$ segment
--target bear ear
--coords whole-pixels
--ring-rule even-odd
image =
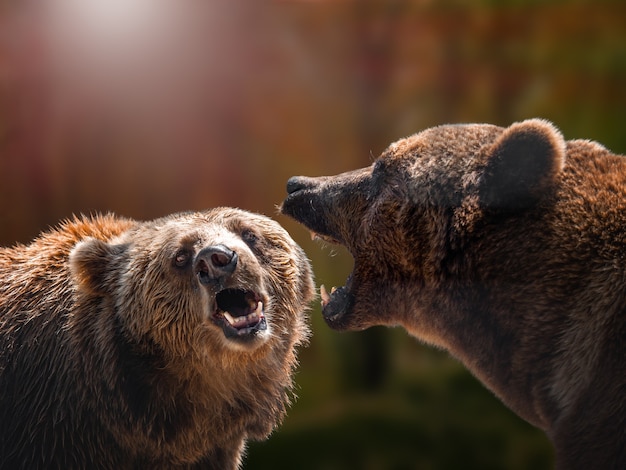
[[[565,158],[565,141],[560,132],[549,122],[538,119],[532,119],[511,125],[503,131],[488,152],[488,159],[479,187],[480,199],[486,207],[514,210],[530,207],[550,186],[563,167]]]
[[[69,258],[70,269],[75,280],[80,288],[96,294],[106,294],[112,291],[113,276],[115,271],[114,267],[118,264],[125,249],[124,245],[112,245],[101,240],[92,238],[88,238],[77,243],[70,253]]]

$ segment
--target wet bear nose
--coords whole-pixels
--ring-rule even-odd
[[[216,245],[207,247],[201,250],[196,257],[194,264],[194,268],[201,283],[205,285],[216,281],[220,281],[234,272],[238,261],[238,254],[224,245]]]

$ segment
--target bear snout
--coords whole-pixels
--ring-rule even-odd
[[[339,234],[340,230],[330,215],[330,205],[333,201],[324,192],[330,177],[317,177],[295,176],[289,179],[286,187],[288,195],[279,209],[282,213],[305,225],[311,232],[313,238],[322,238],[331,243],[341,243]]]
[[[214,284],[221,284],[235,271],[238,261],[238,257],[237,253],[224,245],[216,245],[204,248],[198,253],[194,261],[194,270],[201,284],[205,285]]]

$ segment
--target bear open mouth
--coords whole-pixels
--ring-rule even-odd
[[[217,293],[215,298],[216,302],[216,309],[213,315],[214,322],[223,329],[224,333],[227,338],[240,339],[248,339],[254,336],[258,333],[267,329],[267,324],[264,313],[264,305],[260,294],[252,291],[248,291],[241,289],[226,289]]]
[[[325,184],[329,177],[312,178],[299,176],[290,178],[287,184],[287,196],[280,208],[281,212],[297,221],[309,229],[312,240],[320,240],[330,244],[348,247],[337,227],[329,221],[330,210],[326,200],[327,196],[324,192]],[[356,301],[356,297],[353,293],[353,273],[348,278],[345,286],[333,288],[329,294],[323,286],[320,287],[320,294],[322,301],[322,314],[327,324],[333,329],[342,330],[350,328],[352,314]]]

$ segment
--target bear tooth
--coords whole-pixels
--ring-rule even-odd
[[[320,290],[321,302],[323,307],[327,305],[330,301],[330,296],[327,291],[324,285],[320,285]]]
[[[313,231],[310,231],[311,239],[313,241],[314,241],[318,238],[318,234]]]
[[[257,305],[256,309],[254,313],[255,314],[259,317],[262,317],[263,315],[263,310],[264,306],[262,301],[259,301]]]
[[[224,314],[223,315],[232,326],[235,323],[235,319],[231,316],[229,312],[224,311],[222,314]]]
[[[331,288],[331,295],[338,289],[336,288],[338,287],[334,286]]]

